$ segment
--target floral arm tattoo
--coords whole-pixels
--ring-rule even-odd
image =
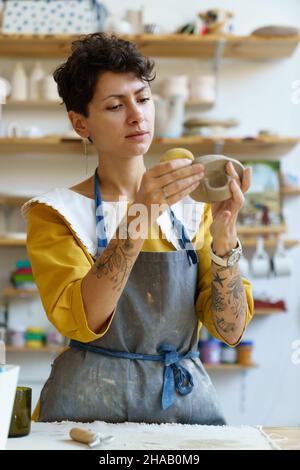
[[[119,291],[121,290],[124,282],[127,278],[136,259],[136,250],[127,230],[127,238],[123,239],[117,239],[110,243],[109,245],[100,257],[96,261],[92,269],[93,274],[96,274],[99,279],[103,276],[109,276],[113,284],[113,289]]]
[[[228,268],[219,266],[212,262],[212,310],[214,322],[219,333],[225,340],[236,342],[235,339],[240,337],[242,333],[247,309],[247,302],[245,288],[243,284],[238,264]]]

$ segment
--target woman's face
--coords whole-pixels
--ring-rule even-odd
[[[147,152],[153,138],[155,110],[150,88],[147,82],[145,82],[138,78],[132,73],[121,73],[105,72],[99,77],[94,95],[92,101],[88,104],[89,117],[85,119],[85,123],[88,133],[99,153],[104,154],[115,154],[122,158],[131,157],[137,155],[142,155]],[[136,136],[136,134],[143,132],[143,135]],[[136,137],[131,137],[134,133]]]

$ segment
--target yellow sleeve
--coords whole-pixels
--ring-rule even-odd
[[[43,306],[49,320],[63,336],[85,342],[97,340],[107,332],[114,316],[114,311],[98,334],[89,329],[83,303],[81,291],[81,282],[90,269],[93,263],[93,259],[83,247],[77,241],[61,215],[54,209],[44,204],[38,203],[30,208],[27,217],[27,251],[32,267],[33,274]]]
[[[212,336],[233,347],[238,345],[241,340],[246,327],[252,318],[253,317],[254,305],[251,289],[251,285],[248,280],[242,277],[243,284],[245,288],[247,300],[247,311],[245,323],[242,334],[238,341],[234,344],[229,343],[220,335],[215,326],[212,317],[212,307],[211,284],[212,279],[211,272],[211,263],[209,251],[212,239],[209,229],[212,221],[211,207],[207,204],[205,204],[203,220],[200,227],[196,238],[195,245],[199,260],[198,283],[198,292],[195,305],[197,317],[201,323],[205,326]]]

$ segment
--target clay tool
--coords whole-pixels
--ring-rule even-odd
[[[69,434],[72,439],[78,442],[80,442],[86,444],[91,448],[107,444],[113,441],[114,440],[114,436],[110,435],[106,436],[104,436],[99,433],[93,432],[92,430],[88,430],[81,428],[76,428],[76,427],[71,429]]]

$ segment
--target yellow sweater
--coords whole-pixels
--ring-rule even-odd
[[[63,336],[85,342],[93,341],[100,338],[107,332],[114,317],[114,312],[98,335],[89,329],[84,308],[81,292],[81,282],[94,263],[93,258],[62,214],[43,203],[37,203],[29,208],[27,219],[27,252],[32,265],[33,275],[38,288],[42,303],[49,320]],[[198,320],[198,335],[202,325],[205,325],[209,332],[216,338],[226,343],[216,329],[212,319],[211,304],[211,262],[209,254],[211,239],[209,228],[212,219],[210,205],[205,205],[202,222],[193,240],[199,259],[198,289],[196,298],[195,309]],[[142,251],[153,251],[158,252],[175,250],[174,246],[162,236],[160,228],[155,224],[149,230],[149,237],[144,242]],[[250,282],[243,278],[243,283],[246,289],[248,307],[245,324],[245,328],[253,316],[253,301]],[[152,236],[157,229],[156,237]],[[200,243],[204,235],[204,243]],[[202,247],[197,250],[197,245]]]

